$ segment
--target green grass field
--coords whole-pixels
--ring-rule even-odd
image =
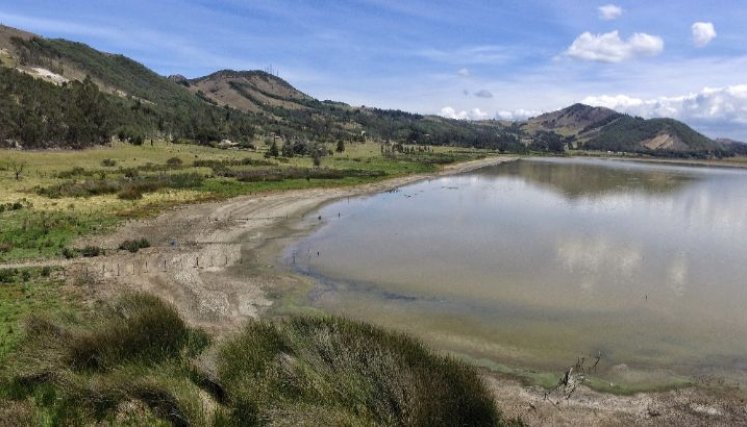
[[[63,281],[60,276],[60,270],[49,268],[27,268],[25,269],[0,269],[0,364],[1,366],[6,355],[15,349],[23,334],[22,323],[30,313],[60,313],[74,308],[78,302],[75,294],[63,290]]]

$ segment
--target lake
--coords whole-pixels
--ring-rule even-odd
[[[386,193],[335,202],[310,215],[309,221],[323,221],[310,235],[285,251],[285,261],[299,272],[313,277],[318,284],[309,296],[309,304],[327,311],[412,333],[437,348],[500,371],[510,372],[542,382],[575,364],[580,357],[591,362],[600,357],[595,377],[606,385],[628,390],[654,388],[691,381],[698,376],[725,377],[744,384],[747,376],[747,170],[679,166],[598,159],[547,159],[520,160],[459,175],[421,182]]]

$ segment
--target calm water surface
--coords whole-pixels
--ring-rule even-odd
[[[496,366],[507,366],[554,372],[573,365],[578,357],[602,356],[598,377],[628,385],[653,386],[705,374],[741,379],[747,376],[747,171],[580,159],[521,160],[465,174],[406,186],[394,192],[334,203],[320,210],[324,225],[286,252],[286,260],[301,272],[314,276],[320,284],[310,297],[312,306],[416,334],[436,347]]]

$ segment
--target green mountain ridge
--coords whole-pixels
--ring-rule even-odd
[[[177,141],[213,144],[227,139],[248,147],[264,140],[323,142],[372,140],[385,143],[465,146],[515,152],[577,149],[636,152],[657,155],[729,156],[734,145],[713,140],[672,119],[644,119],[625,115],[608,109],[577,104],[521,122],[508,123],[496,120],[473,122],[392,110],[352,106],[339,102],[318,100],[300,91],[278,76],[261,71],[221,70],[206,76],[191,79],[178,75],[165,77],[122,55],[101,52],[84,44],[60,39],[48,39],[0,25],[0,60],[3,79],[0,83],[0,105],[5,107],[0,115],[0,145],[33,148],[68,146],[77,148],[107,142],[113,136],[138,141],[148,137],[165,137]],[[76,87],[87,83],[95,85],[100,94],[87,91],[101,112],[94,139],[74,140],[76,133],[69,130],[83,125],[85,112],[74,103],[65,102]],[[31,123],[40,128],[38,132],[30,132]],[[53,126],[48,120],[55,115]]]
[[[564,109],[531,118],[522,127],[530,135],[536,135],[546,132],[553,132],[561,136],[575,148],[604,151],[649,153],[654,152],[678,155],[689,153],[713,153],[723,155],[729,151],[729,147],[717,140],[713,140],[701,134],[680,121],[668,118],[645,119],[624,114],[602,107],[594,107],[582,104],[575,104]]]

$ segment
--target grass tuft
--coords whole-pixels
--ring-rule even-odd
[[[246,417],[269,423],[291,420],[299,424],[332,422],[336,424],[427,425],[499,425],[501,418],[488,391],[474,369],[452,359],[433,354],[420,343],[404,335],[385,331],[373,326],[336,317],[298,317],[275,323],[265,322],[251,322],[238,337],[225,343],[219,353],[219,376],[229,394],[234,400],[234,412],[228,417],[235,421]]]
[[[70,316],[56,320],[42,316],[31,317],[26,324],[26,338],[19,350],[12,354],[0,380],[0,412],[53,425],[207,425],[227,427],[253,425],[395,425],[403,426],[506,425],[475,369],[458,361],[429,352],[419,341],[369,325],[334,317],[296,317],[275,321],[250,321],[241,332],[214,347],[205,333],[186,326],[173,307],[147,294],[126,294],[115,305],[103,306],[83,316]]]

